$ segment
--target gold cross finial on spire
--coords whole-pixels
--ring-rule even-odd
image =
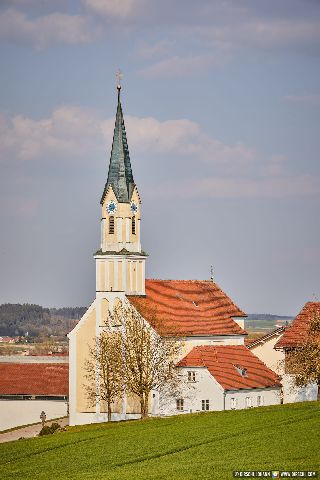
[[[121,89],[121,81],[123,77],[123,74],[119,68],[118,71],[116,72],[117,84],[117,88],[119,92]]]

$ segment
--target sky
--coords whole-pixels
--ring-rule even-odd
[[[240,308],[247,312],[296,315],[306,301],[320,300],[320,170],[319,166],[320,128],[320,2],[316,0],[200,0],[78,0],[2,0],[0,4],[0,226],[0,303],[36,303],[49,307],[90,305],[95,296],[95,267],[93,254],[99,247],[100,199],[107,177],[116,108],[116,72],[120,68],[123,74],[121,95],[133,173],[142,201],[142,246],[149,254],[146,268],[147,278],[192,279],[209,279],[212,264],[215,280]]]

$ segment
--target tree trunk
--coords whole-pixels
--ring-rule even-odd
[[[107,407],[107,414],[108,422],[112,421],[111,420],[111,404],[112,403],[108,402]]]
[[[145,397],[145,403],[144,408],[145,406],[144,418],[147,418],[149,413],[148,411],[149,405],[149,398],[148,393]]]
[[[144,419],[148,417],[148,395],[142,394],[140,398],[141,412],[141,418]]]
[[[143,393],[140,397],[140,401],[141,413],[141,419],[144,419],[145,417],[145,415],[144,396]]]

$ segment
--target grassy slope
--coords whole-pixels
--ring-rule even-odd
[[[242,411],[216,412],[142,421],[102,424],[70,428],[69,432],[56,434],[52,436],[18,441],[0,445],[0,478],[8,480],[13,479],[33,480],[40,479],[114,479],[118,480],[137,479],[232,479],[232,470],[312,469],[319,470],[318,455],[320,450],[319,433],[319,420],[320,406],[318,402],[308,402],[299,404],[254,409]]]

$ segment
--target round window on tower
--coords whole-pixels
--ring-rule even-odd
[[[117,203],[113,200],[112,200],[108,202],[106,208],[108,214],[111,215],[116,213],[117,209]]]

